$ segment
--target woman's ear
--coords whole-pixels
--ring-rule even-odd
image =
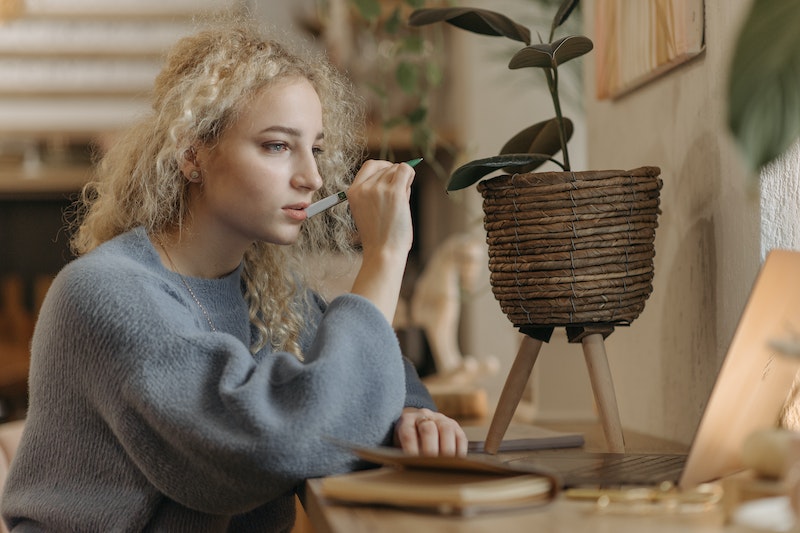
[[[184,178],[191,182],[198,183],[202,181],[202,176],[201,171],[197,162],[196,152],[194,147],[191,147],[184,151],[183,157],[179,166],[181,172]]]

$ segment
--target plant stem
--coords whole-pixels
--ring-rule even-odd
[[[556,67],[544,69],[547,82],[552,98],[556,115],[559,125],[559,134],[564,163],[563,167],[565,171],[571,170],[569,160],[566,135],[563,115],[561,109],[558,88],[558,71]]]

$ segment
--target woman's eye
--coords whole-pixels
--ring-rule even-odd
[[[313,149],[312,147],[312,152],[314,156],[314,157],[318,157],[323,154],[325,150],[321,147],[314,147]]]
[[[284,151],[289,148],[285,143],[271,142],[262,144],[263,148],[268,151],[277,153]]]

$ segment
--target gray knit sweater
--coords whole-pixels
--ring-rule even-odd
[[[359,295],[342,295],[326,305],[320,300],[308,317],[302,342],[306,362],[299,362],[293,355],[264,349],[252,356],[249,350],[253,333],[241,288],[240,269],[221,279],[188,279],[192,289],[208,310],[218,331],[212,333],[205,317],[177,275],[164,267],[142,228],[117,237],[67,265],[56,278],[44,302],[33,339],[30,379],[30,406],[22,442],[13,463],[2,502],[3,517],[14,531],[136,532],[285,531],[294,523],[294,493],[306,478],[343,472],[359,466],[351,454],[331,443],[329,437],[367,445],[386,444],[403,406],[434,408],[432,401],[408,361],[403,358],[394,332],[377,308]]]

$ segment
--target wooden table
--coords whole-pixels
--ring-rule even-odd
[[[409,532],[428,533],[444,532],[451,533],[513,533],[525,531],[538,531],[550,533],[630,533],[753,532],[743,527],[726,524],[725,506],[719,505],[709,512],[680,515],[653,514],[649,515],[614,514],[598,512],[594,503],[569,499],[562,495],[550,504],[540,508],[467,517],[453,517],[418,513],[395,509],[333,504],[325,499],[320,493],[321,479],[307,481],[305,509],[315,533],[405,533]],[[625,431],[626,450],[630,452],[685,452],[687,446]],[[546,427],[566,431],[580,431],[584,433],[587,451],[605,451],[605,441],[603,431],[599,424],[546,424]],[[502,458],[512,458],[536,452],[518,452],[514,454],[500,454]]]

